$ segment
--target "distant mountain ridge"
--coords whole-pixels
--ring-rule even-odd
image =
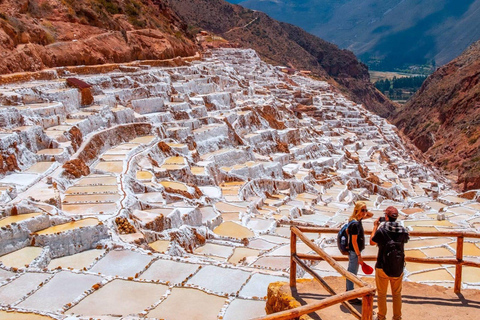
[[[250,0],[236,1],[230,0],[243,6],[264,12],[276,19],[296,25],[321,38],[334,43],[340,47],[351,50],[364,61],[369,61],[369,65],[378,70],[391,70],[407,65],[419,65],[435,61],[435,65],[443,65],[458,56],[471,44],[480,38],[480,0],[440,0],[432,1],[404,0],[366,0],[362,1],[352,0]]]
[[[477,41],[461,55],[446,65],[440,68],[425,81],[422,87],[410,101],[399,109],[390,120],[413,141],[416,146],[435,164],[446,171],[455,174],[458,178],[459,187],[465,190],[480,188],[480,41]]]
[[[300,28],[290,24],[278,22],[262,12],[257,12],[220,0],[173,0],[169,2],[176,12],[191,28],[195,27],[213,32],[232,42],[238,42],[241,46],[254,49],[268,62],[279,65],[292,66],[298,69],[310,70],[316,75],[336,82],[344,93],[357,103],[362,103],[370,110],[382,116],[386,117],[394,111],[395,107],[392,102],[384,97],[369,81],[368,69],[364,64],[360,63],[352,52],[340,49],[336,46],[306,32]]]

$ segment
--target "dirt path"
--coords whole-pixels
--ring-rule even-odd
[[[457,295],[453,292],[453,288],[448,288],[440,286],[433,286],[409,282],[405,282],[403,290],[403,320],[423,319],[428,320],[470,320],[477,319],[480,311],[480,291],[474,290],[462,290],[462,295]],[[316,281],[313,286],[300,284],[298,288],[298,295],[302,304],[315,301],[328,296],[325,290]],[[355,319],[344,306],[336,305],[316,313],[309,315],[316,320],[328,320]],[[345,280],[337,277],[326,277],[327,283],[333,287],[337,293],[345,291]],[[392,302],[390,294],[387,298],[387,309],[388,307],[387,319],[392,319]],[[377,302],[375,297],[374,306],[374,311],[377,312]],[[374,280],[370,279],[364,278],[365,281],[373,284]],[[355,306],[360,311],[361,313],[361,306]]]

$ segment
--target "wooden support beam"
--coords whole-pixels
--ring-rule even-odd
[[[297,228],[293,226],[291,229],[298,237],[300,239],[309,247],[319,255],[332,266],[335,270],[358,286],[369,286],[368,284],[361,280],[352,273],[347,271],[330,256],[323,250],[314,244]]]
[[[292,231],[291,230],[290,249],[291,253],[290,262],[290,287],[295,289],[296,285],[296,264],[294,258],[296,255],[296,246],[297,238],[296,234]]]
[[[457,238],[457,244],[456,257],[457,261],[456,268],[455,277],[454,292],[456,293],[461,293],[462,273],[463,252],[464,242],[464,237],[462,236]]]
[[[323,286],[325,290],[333,296],[337,293],[327,284],[323,278],[322,278],[315,272],[296,256],[294,258],[300,266],[312,276],[315,280],[319,281],[322,286]],[[361,315],[350,303],[345,301],[341,303],[350,311],[350,313],[353,315],[358,319],[361,319]]]
[[[362,287],[354,290],[345,292],[338,295],[326,298],[318,302],[313,303],[292,309],[279,312],[262,317],[254,319],[255,320],[285,320],[294,319],[306,314],[317,311],[348,300],[362,297],[368,294],[374,295],[375,289],[368,287]]]
[[[364,296],[363,295],[362,304],[362,311],[361,320],[372,320],[373,316],[373,308],[374,294],[368,294]]]

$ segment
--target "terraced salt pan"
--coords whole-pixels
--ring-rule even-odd
[[[99,214],[112,214],[117,211],[115,203],[89,203],[87,204],[62,204],[62,210],[68,215],[78,215]]]
[[[152,280],[157,280],[165,282],[169,282],[170,284],[177,285],[181,283],[186,280],[194,274],[199,270],[200,265],[190,263],[159,259],[153,263],[146,271],[139,276],[139,279]]]
[[[240,290],[250,276],[250,273],[237,269],[224,268],[208,265],[198,271],[192,278],[187,281],[187,284],[191,285],[195,285],[200,288],[204,288],[212,292],[219,294],[233,294]],[[224,280],[228,278],[228,282]]]
[[[144,145],[149,144],[157,137],[153,136],[149,135],[150,136],[144,136],[135,138],[129,141],[131,142],[128,143],[135,144],[142,144]]]
[[[150,181],[153,177],[153,174],[151,172],[145,171],[137,171],[136,175],[136,179],[139,180],[146,180]]]
[[[50,274],[40,273],[26,273],[5,285],[0,288],[0,304],[13,304],[18,301],[29,293],[38,288],[40,284],[50,277]]]
[[[99,202],[115,202],[119,200],[121,195],[117,194],[101,194],[97,193],[95,194],[71,195],[67,195],[63,198],[64,203],[87,203],[94,202],[92,203]]]
[[[100,162],[96,165],[94,169],[97,170],[118,174],[122,173],[123,171],[123,161],[103,161],[105,162]]]
[[[36,213],[29,213],[6,217],[0,220],[0,227],[4,227],[5,226],[10,225],[13,223],[18,223],[22,221],[42,215],[42,213],[38,212],[34,212]]]
[[[226,301],[225,297],[221,297],[206,293],[200,290],[187,288],[174,288],[169,296],[155,308],[147,314],[147,317],[159,319],[181,319],[202,320],[206,320],[210,319],[215,320],[220,312]],[[188,303],[188,307],[184,306],[187,301]]]
[[[26,170],[23,172],[29,173],[33,173],[40,174],[44,173],[50,169],[55,163],[56,162],[36,162],[36,163]]]
[[[286,271],[290,266],[290,257],[282,256],[268,256],[266,257],[261,257],[254,262],[253,261],[252,266],[259,268],[264,268],[274,270],[282,270]]]
[[[253,249],[240,247],[236,247],[233,252],[233,253],[228,260],[229,263],[236,264],[241,264],[244,260],[246,265],[252,262],[257,258],[260,253],[260,250]]]
[[[72,222],[67,223],[58,225],[36,232],[36,234],[41,235],[46,235],[53,234],[61,232],[65,232],[71,230],[78,229],[83,227],[94,226],[99,224],[100,222],[98,219],[94,218],[88,218],[80,220],[79,220]]]
[[[76,274],[69,272],[63,271],[56,274],[51,280],[32,295],[16,306],[28,309],[46,311],[57,310],[62,309],[64,305],[72,302],[82,295],[84,291],[90,290],[93,285],[102,281],[101,277],[93,275]]]
[[[227,258],[233,253],[234,247],[210,243],[207,243],[204,245],[196,248],[194,251],[195,254],[210,256],[214,256],[218,257]]]
[[[439,269],[437,270],[433,270],[409,275],[408,279],[411,281],[420,282],[442,281],[453,281],[454,279],[452,275],[444,269]]]
[[[0,179],[0,183],[5,184],[10,184],[17,185],[21,187],[25,187],[32,184],[38,179],[39,179],[39,175],[38,174],[30,173],[14,173],[6,176],[2,179]]]
[[[144,270],[147,265],[152,261],[153,257],[145,254],[142,254],[128,250],[113,250],[97,262],[90,270],[93,272],[113,276],[125,277],[125,278],[134,276],[138,273]]]
[[[264,316],[266,315],[265,308],[265,303],[262,301],[246,300],[237,298],[230,303],[223,318],[225,320],[246,320]]]
[[[160,184],[166,188],[170,188],[170,189],[183,191],[188,192],[188,188],[185,184],[177,182],[167,181],[161,181]]]
[[[0,268],[0,282],[2,282],[7,279],[16,275],[15,273],[10,271],[4,270]]]
[[[50,149],[43,149],[38,151],[37,154],[38,155],[50,155],[54,156],[55,155],[59,155],[63,153],[64,149],[60,148],[54,148]]]
[[[254,236],[254,233],[247,228],[240,225],[240,224],[230,221],[226,221],[221,224],[212,231],[217,234],[223,236],[239,239],[249,238]]]
[[[166,292],[168,287],[160,284],[146,283],[131,281],[119,280],[118,279],[110,282],[85,298],[67,312],[70,313],[87,317],[94,317],[112,315],[118,315],[122,316],[133,315],[137,315],[157,303]]]
[[[21,249],[7,254],[0,257],[0,261],[3,265],[7,267],[18,268],[24,268],[25,266],[30,264],[42,253],[43,249],[36,247],[26,247]]]
[[[86,177],[79,180],[76,184],[77,186],[96,185],[112,185],[117,186],[117,178],[114,176],[93,175],[92,175],[87,177]]]
[[[468,283],[471,284],[479,284],[480,282],[480,269],[472,267],[468,267],[464,266],[462,268],[462,282]],[[455,267],[450,267],[446,269],[453,275],[455,274]]]
[[[92,194],[113,193],[117,193],[118,191],[118,186],[116,185],[98,185],[94,186],[78,186],[70,187],[70,188],[66,190],[65,194]]]
[[[268,287],[270,283],[281,281],[287,282],[289,278],[270,275],[261,274],[256,272],[248,281],[246,285],[240,290],[239,296],[245,298],[250,298],[255,297],[263,299],[267,296]]]
[[[90,266],[94,261],[105,253],[105,250],[101,249],[92,249],[94,250],[89,250],[79,253],[68,256],[63,257],[54,259],[51,260],[48,266],[49,269],[55,269],[59,267],[66,268],[70,268],[78,270],[81,270]]]
[[[1,311],[0,309],[0,319],[5,320],[53,320],[53,318],[46,316],[36,314],[32,313],[20,312],[13,312]]]
[[[158,240],[152,243],[149,243],[149,246],[156,251],[160,253],[165,253],[170,245],[170,241],[166,240]]]

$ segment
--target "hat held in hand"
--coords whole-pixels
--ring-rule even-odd
[[[373,268],[364,262],[363,261],[361,265],[363,273],[368,275],[373,273]]]

